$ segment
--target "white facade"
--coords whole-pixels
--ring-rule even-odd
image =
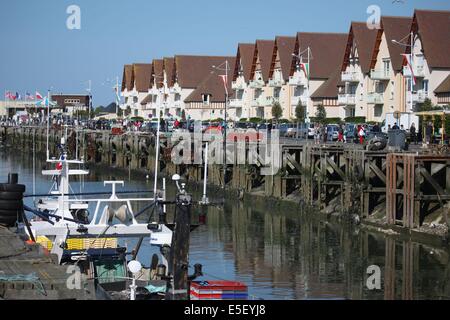
[[[429,67],[426,57],[422,53],[422,44],[420,38],[416,36],[414,40],[412,63],[414,74],[416,78],[416,83],[413,87],[413,91],[411,96],[410,83],[411,75],[408,67],[404,67],[404,75],[408,78],[407,93],[407,101],[409,107],[412,95],[413,108],[418,104],[423,103],[425,99],[429,98],[434,105],[438,105],[438,100],[433,91],[450,75],[450,69],[433,69]]]

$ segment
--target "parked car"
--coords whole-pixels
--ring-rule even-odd
[[[330,124],[328,125],[327,126],[327,140],[331,141],[336,141],[338,140],[339,126],[340,125],[334,124]]]

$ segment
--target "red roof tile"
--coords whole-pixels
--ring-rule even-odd
[[[270,77],[272,63],[273,61],[275,42],[274,40],[256,40],[256,49],[255,53],[259,59],[261,70],[262,76],[264,81],[268,81]],[[257,66],[253,66],[252,76],[254,75],[255,67]]]
[[[211,95],[210,102],[225,102],[225,90],[223,82],[219,75],[224,73],[216,70],[206,76],[206,77],[198,86],[184,101],[188,103],[193,102],[203,102],[203,95],[207,94]],[[232,91],[231,86],[232,77],[230,75],[228,78],[228,92],[231,96]],[[230,66],[234,67],[236,59],[228,56]]]
[[[252,70],[252,66],[255,48],[255,44],[248,44],[240,43],[238,46],[238,50],[237,52],[235,68],[233,77],[233,81],[235,81],[239,75],[239,71],[242,70],[245,81],[248,82],[250,79]]]
[[[142,64],[136,63],[138,64],[133,64],[134,80],[134,86],[138,92],[147,92],[150,87],[150,83],[152,72],[152,64]]]
[[[396,72],[402,71],[403,67],[403,57],[400,55],[405,52],[405,48],[399,45],[392,42],[393,39],[398,41],[402,39],[410,33],[412,18],[408,17],[388,17],[383,16],[381,19],[381,26],[384,33],[387,43],[390,57],[393,68]]]
[[[152,63],[153,65],[152,81],[153,80],[155,80],[157,88],[162,88],[163,86],[163,73],[164,63],[163,59],[154,59]],[[156,79],[153,78],[155,77]]]
[[[190,88],[194,89],[214,70],[213,66],[222,67],[227,59],[228,61],[235,60],[235,57],[225,56],[199,56],[177,55],[175,58],[175,64],[177,83],[183,88]],[[229,78],[232,78],[232,73],[234,69],[234,65],[230,65]]]
[[[347,46],[345,55],[343,69],[349,64],[350,53],[354,45],[355,46],[358,54],[359,62],[362,72],[366,74],[370,72],[372,64],[372,60],[378,34],[378,29],[369,29],[366,22],[352,22],[348,38]]]
[[[441,11],[415,10],[413,25],[413,31],[417,32],[422,42],[422,48],[429,67],[434,68],[450,68],[450,11]]]
[[[133,66],[131,65],[125,65],[124,68],[122,82],[122,91],[125,91],[126,88],[129,92],[130,91],[133,89],[134,80],[133,75]]]
[[[291,71],[293,62],[293,58],[292,54],[294,53],[296,41],[296,37],[277,36],[276,39],[276,45],[280,59],[280,62],[283,76],[285,81],[288,81]]]
[[[341,66],[343,59],[348,36],[347,34],[335,33],[311,33],[299,32],[297,36],[295,54],[299,54],[303,52],[303,62],[307,63],[307,53],[306,51],[308,47],[311,49],[310,74],[311,79],[328,79],[338,66]],[[295,66],[297,58],[293,57],[293,65]]]

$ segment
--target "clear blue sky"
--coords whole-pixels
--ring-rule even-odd
[[[450,1],[446,0],[339,0],[279,0],[275,1],[255,0],[174,0],[170,1],[138,0],[42,0],[36,1],[24,0],[2,1],[0,9],[0,38],[2,42],[0,65],[0,89],[3,97],[5,90],[17,91],[24,95],[27,90],[32,93],[36,90],[44,94],[51,86],[53,91],[68,93],[83,93],[89,80],[93,81],[94,106],[107,104],[115,100],[110,84],[104,84],[107,78],[121,77],[124,64],[136,62],[149,62],[154,58],[179,54],[235,55],[237,42],[252,42],[256,39],[271,39],[278,35],[295,35],[297,31],[337,32],[348,32],[350,21],[366,21],[369,15],[365,12],[370,4],[380,5],[382,15],[398,15],[411,16],[414,8],[450,10]],[[81,30],[70,30],[66,29],[67,7],[74,4],[81,8]]]

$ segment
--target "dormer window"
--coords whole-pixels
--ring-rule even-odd
[[[210,103],[210,99],[211,95],[207,94],[203,94],[202,96],[202,100],[204,105],[209,105]]]

